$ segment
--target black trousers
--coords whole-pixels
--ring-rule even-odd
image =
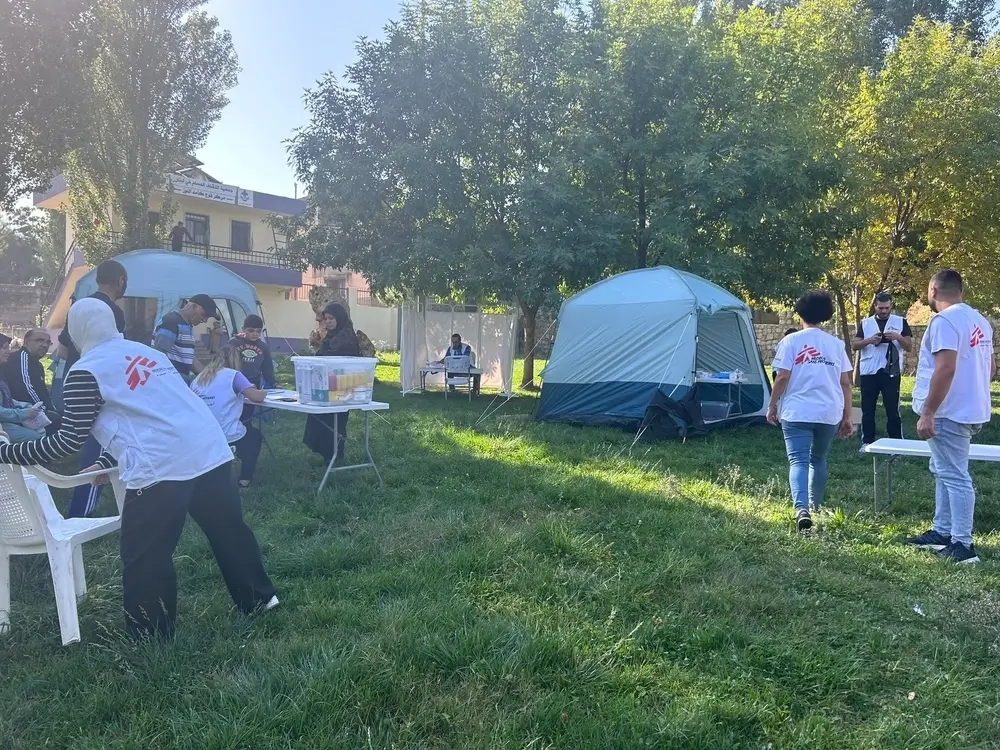
[[[256,466],[263,443],[263,436],[260,430],[247,423],[245,435],[232,445],[241,464],[239,477],[240,481],[253,481]]]
[[[264,569],[258,544],[252,531],[243,520],[240,496],[232,475],[230,462],[194,479],[181,482],[162,482],[142,490],[128,490],[122,515],[120,542],[123,565],[123,587],[126,627],[133,636],[140,639],[156,635],[169,637],[173,634],[177,605],[176,575],[172,557],[189,513],[207,537],[232,599],[241,612],[250,613],[267,603],[276,592]]]
[[[308,448],[321,456],[328,464],[334,457],[334,428],[339,436],[336,457],[338,461],[343,461],[348,433],[348,425],[349,411],[337,414],[311,415],[307,417],[303,441]]]
[[[901,420],[899,410],[900,388],[900,378],[889,376],[884,368],[873,375],[861,375],[860,384],[862,411],[862,443],[867,444],[876,441],[876,423],[875,414],[880,394],[886,414],[886,431],[889,438],[902,438]]]

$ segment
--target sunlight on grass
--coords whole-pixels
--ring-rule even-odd
[[[377,397],[392,404],[387,421],[374,420],[372,445],[387,485],[379,492],[369,472],[339,474],[321,498],[315,495],[321,465],[302,448],[302,419],[282,413],[268,435],[277,455],[262,454],[258,480],[244,502],[283,604],[257,620],[234,614],[202,534],[189,524],[176,555],[180,594],[179,633],[175,644],[140,649],[120,633],[120,564],[115,540],[97,542],[86,554],[90,595],[80,608],[84,644],[62,650],[45,561],[16,558],[12,566],[14,628],[0,642],[5,678],[0,689],[0,747],[362,748],[873,748],[991,748],[1000,734],[1000,605],[996,556],[1000,467],[977,465],[979,543],[987,561],[976,570],[956,570],[898,544],[903,535],[926,527],[933,504],[926,463],[900,463],[895,504],[881,516],[871,510],[871,466],[849,442],[833,447],[829,503],[811,536],[796,536],[789,518],[784,452],[778,431],[763,427],[732,430],[685,442],[638,442],[627,432],[536,423],[534,397],[515,398],[484,420],[494,396],[445,400],[441,393],[400,397],[397,360],[382,354]],[[350,452],[357,456],[360,421],[352,418]],[[995,443],[999,429],[990,427],[981,439]]]

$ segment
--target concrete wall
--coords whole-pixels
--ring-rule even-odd
[[[36,326],[36,318],[40,313],[45,291],[44,287],[0,284],[0,330],[21,335],[25,330]]]
[[[309,332],[315,328],[315,316],[308,300],[286,299],[286,289],[272,285],[255,285],[258,295],[263,307],[269,342],[276,351],[299,353],[307,343]],[[358,289],[348,289],[350,314],[356,329],[364,332],[379,350],[395,351],[398,347],[399,333],[399,308],[373,307],[358,305]]]

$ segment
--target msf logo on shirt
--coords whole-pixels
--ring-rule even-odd
[[[157,366],[157,362],[146,357],[140,355],[134,357],[126,356],[125,359],[129,363],[125,370],[125,373],[127,378],[126,383],[130,390],[134,391],[139,387],[144,386],[148,381],[152,374],[153,369]]]
[[[971,348],[975,348],[982,344],[985,338],[984,334],[979,326],[976,326],[971,336],[969,344]]]
[[[810,345],[805,345],[801,351],[795,356],[794,365],[813,364],[825,364],[829,365],[833,364],[830,360],[826,359],[816,348]]]

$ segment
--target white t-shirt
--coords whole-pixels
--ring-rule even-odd
[[[935,353],[948,350],[957,352],[955,375],[949,391],[935,416],[964,424],[984,424],[990,421],[991,413],[990,377],[993,358],[993,330],[990,323],[977,311],[965,303],[950,306],[932,318],[925,333],[920,348],[916,383],[912,396],[913,410],[920,415],[929,392],[930,383],[935,367]]]
[[[829,424],[838,424],[842,421],[844,412],[844,396],[841,384],[841,375],[854,369],[846,353],[844,343],[838,338],[821,330],[812,328],[803,330],[787,336],[779,342],[772,367],[776,370],[790,370],[790,377],[779,406],[779,418],[782,423],[796,422]]]

